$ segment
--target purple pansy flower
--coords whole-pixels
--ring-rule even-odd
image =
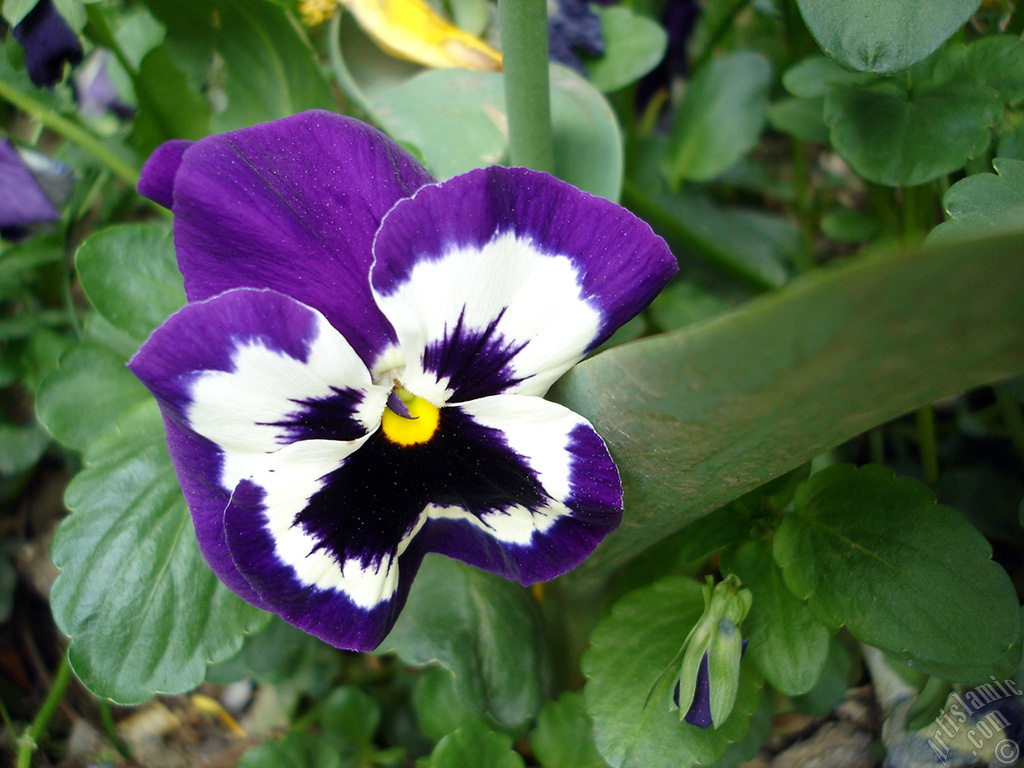
[[[13,35],[25,50],[25,65],[31,80],[38,87],[52,88],[63,76],[65,61],[75,65],[81,61],[83,53],[78,37],[57,10],[51,0],[40,0],[26,16],[13,29]]]
[[[37,223],[60,220],[60,213],[46,193],[36,176],[29,167],[25,159],[8,139],[0,139],[0,238],[15,240],[28,235],[30,226]]]
[[[175,212],[175,246],[190,303],[157,329],[129,364],[162,406],[172,459],[193,516],[201,551],[217,575],[238,595],[338,647],[360,650],[376,648],[397,618],[424,554],[436,551],[529,585],[577,566],[620,521],[622,494],[617,471],[601,439],[585,419],[541,397],[559,376],[650,302],[677,268],[665,244],[643,223],[620,207],[548,176],[521,168],[488,167],[437,184],[408,154],[381,133],[357,121],[326,112],[308,113],[199,141],[162,144],[143,169],[140,192]]]

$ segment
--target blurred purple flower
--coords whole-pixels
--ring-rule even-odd
[[[662,16],[662,23],[668,33],[668,43],[665,56],[656,68],[641,79],[638,84],[637,95],[638,104],[645,105],[658,91],[670,87],[675,80],[685,78],[688,74],[690,41],[700,15],[700,4],[695,0],[670,0]]]
[[[600,56],[606,51],[599,18],[589,6],[587,0],[550,0],[549,5],[548,29],[549,33],[549,59],[568,66],[581,74],[585,74],[583,65],[577,53],[579,51],[591,56]]]
[[[110,112],[123,119],[128,119],[133,115],[135,110],[123,102],[108,73],[108,65],[114,56],[107,50],[98,49],[91,53],[83,65],[76,70],[72,81],[81,114],[92,117],[101,117]]]
[[[32,82],[38,87],[52,88],[62,77],[65,61],[75,65],[81,61],[83,55],[81,45],[76,35],[56,9],[51,0],[41,0],[13,29],[13,35],[25,50],[25,64]]]
[[[36,223],[59,220],[60,214],[23,158],[10,141],[5,139],[0,142],[0,238],[11,240],[20,239],[26,235],[30,226]]]

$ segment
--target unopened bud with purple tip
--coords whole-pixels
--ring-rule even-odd
[[[682,720],[702,728],[721,725],[732,711],[738,690],[740,663],[746,643],[741,636],[739,628],[752,603],[752,595],[748,589],[741,588],[739,579],[732,574],[716,585],[710,576],[703,589],[705,604],[704,613],[688,636],[681,650],[682,663],[674,685],[671,709],[678,709]]]

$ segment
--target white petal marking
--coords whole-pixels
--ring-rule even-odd
[[[507,392],[542,395],[559,376],[580,359],[601,328],[602,313],[582,296],[578,272],[569,257],[544,253],[530,239],[508,232],[496,236],[481,248],[453,248],[438,259],[423,259],[415,265],[407,281],[389,295],[374,294],[377,302],[394,327],[408,360],[403,382],[409,390],[439,406],[451,395],[448,381],[438,381],[436,376],[421,370],[422,352],[427,346],[441,340],[457,326],[461,315],[465,329],[481,332],[505,310],[496,328],[508,343],[527,344],[513,359],[511,366],[515,377],[531,377]]]
[[[249,465],[255,455],[278,451],[286,441],[287,431],[274,423],[284,421],[301,407],[297,401],[330,397],[334,392],[333,387],[362,389],[364,396],[355,417],[369,431],[379,423],[389,389],[372,384],[366,367],[345,340],[322,316],[317,316],[317,337],[310,344],[307,361],[303,362],[256,340],[239,341],[232,355],[233,371],[207,371],[198,376],[191,388],[192,402],[186,413],[187,421],[195,431],[220,446],[225,454],[221,481],[225,490],[232,491],[241,480],[251,476]]]

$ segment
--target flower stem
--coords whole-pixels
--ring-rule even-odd
[[[366,117],[378,127],[383,129],[382,121],[369,100],[359,87],[347,66],[341,48],[340,40],[342,16],[344,12],[343,7],[339,6],[336,12],[330,19],[327,36],[329,60],[332,73],[339,87],[348,99],[359,109],[364,113]]]
[[[47,127],[84,149],[126,183],[135,188],[139,178],[139,171],[116,155],[95,136],[84,128],[6,82],[0,79],[0,96]]]
[[[36,716],[20,740],[17,757],[17,768],[30,768],[32,756],[37,747],[37,740],[41,737],[64,695],[70,681],[71,671],[66,651],[62,656],[53,684]]]
[[[551,173],[554,169],[553,137],[551,123],[546,0],[499,0],[506,109],[508,120],[510,159],[511,164]]]

